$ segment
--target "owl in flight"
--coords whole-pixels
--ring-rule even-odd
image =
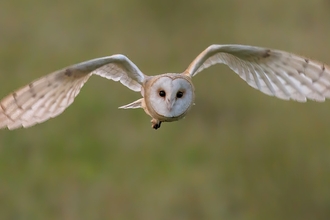
[[[308,99],[321,102],[330,97],[330,68],[322,63],[283,51],[244,45],[211,45],[199,54],[183,73],[168,73],[152,76],[144,75],[135,64],[125,56],[120,54],[93,59],[67,67],[44,76],[17,90],[1,100],[0,105],[0,128],[15,129],[21,127],[29,127],[55,117],[63,112],[74,100],[83,85],[93,74],[116,81],[120,81],[123,85],[136,92],[140,92],[143,97],[131,103],[118,108],[122,109],[141,108],[151,117],[152,128],[158,129],[162,122],[168,122],[180,120],[186,115],[193,105],[195,95],[192,77],[203,70],[215,64],[225,64],[236,73],[251,86],[268,95],[275,96],[281,99],[288,100],[292,99],[303,103]]]

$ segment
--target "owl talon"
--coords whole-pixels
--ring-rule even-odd
[[[159,127],[160,129],[161,123],[162,122],[154,119],[152,121],[151,119],[152,127],[153,129],[157,130]]]
[[[161,124],[161,122],[157,123],[159,124],[155,124],[151,126],[156,130],[159,128],[160,128]]]

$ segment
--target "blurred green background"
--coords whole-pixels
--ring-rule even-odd
[[[164,123],[159,131],[151,130],[150,118],[141,110],[118,110],[117,107],[133,101],[141,97],[120,84],[94,76],[87,83],[73,105],[57,118],[31,128],[12,131],[0,130],[0,219],[229,219],[330,219],[330,101],[323,103],[308,102],[304,104],[279,100],[265,95],[251,88],[225,66],[218,65],[208,69],[194,78],[196,90],[196,104],[186,119],[173,123]],[[152,0],[71,0],[29,0],[2,0],[0,5],[0,93],[1,97],[43,75],[71,64],[98,57],[119,53],[127,55],[147,75],[183,71],[198,53],[211,44],[246,44],[280,49],[302,54],[330,64],[330,2],[325,0],[269,0],[209,0],[197,1],[175,0],[158,1]]]

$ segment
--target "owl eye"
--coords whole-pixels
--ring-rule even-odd
[[[177,92],[176,96],[177,98],[181,98],[183,96],[183,92],[179,91],[180,92]]]
[[[166,94],[164,90],[160,90],[162,91],[159,91],[159,96],[161,97],[165,97],[166,95]]]

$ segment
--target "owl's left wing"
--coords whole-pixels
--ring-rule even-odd
[[[244,45],[211,45],[198,55],[183,73],[192,77],[203,70],[215,64],[226,64],[244,80],[251,86],[266,94],[287,100],[291,99],[297,101],[304,102],[308,99],[319,101],[323,101],[327,98],[330,98],[330,67],[322,63],[300,56],[283,51]]]

